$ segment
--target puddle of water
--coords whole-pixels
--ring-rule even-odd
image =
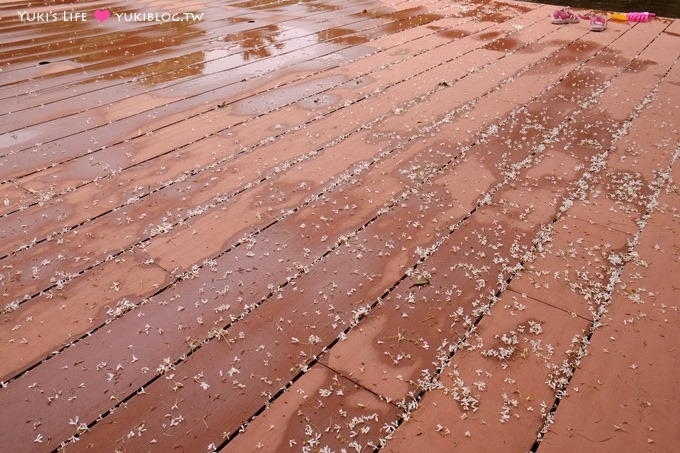
[[[392,22],[380,27],[384,32],[391,33],[398,33],[416,27],[429,24],[432,22],[442,19],[444,16],[438,14],[426,13],[425,7],[413,7],[401,11],[385,12],[380,10],[372,11],[365,10],[360,14],[375,18],[385,19]]]
[[[528,45],[518,50],[519,53],[529,53],[527,54],[536,53],[542,51],[550,47],[560,47],[568,45],[571,41],[561,40],[549,40],[551,41],[539,42],[535,42]]]
[[[485,49],[506,52],[514,50],[522,46],[522,42],[514,38],[504,37],[505,38],[500,38],[494,41],[490,42],[483,46]]]
[[[502,33],[497,31],[492,31],[494,32],[488,32],[477,35],[474,38],[478,40],[491,40],[496,38],[502,35]]]
[[[232,43],[238,46],[242,51],[242,56],[244,61],[249,61],[256,58],[265,58],[271,56],[275,49],[281,50],[285,45],[280,39],[281,32],[279,26],[274,24],[270,24],[256,28],[228,35],[224,39],[225,42]]]
[[[491,12],[493,13],[489,13],[481,14],[479,17],[480,21],[487,22],[498,23],[502,23],[508,20],[510,17],[502,13],[501,13]]]
[[[146,86],[159,84],[201,74],[204,69],[205,52],[201,51],[191,53],[146,64],[128,69],[117,71],[107,74],[108,78],[127,79],[134,79],[138,82]]]
[[[355,34],[358,33],[354,30],[346,28],[329,28],[316,33],[317,37],[320,42],[328,42],[336,44],[357,45],[363,44],[369,41],[369,38],[360,34]]]
[[[618,66],[622,67],[627,64],[628,64],[630,60],[622,56],[620,51],[614,50],[610,48],[604,48],[597,56],[590,61],[589,66]]]
[[[34,129],[26,128],[14,131],[0,134],[0,155],[4,156],[8,154],[8,151],[12,151],[14,147],[21,146],[26,142],[34,142],[37,136],[39,136],[40,132]],[[0,180],[5,180],[3,165],[4,167],[3,159],[0,159]],[[8,170],[10,170],[6,167],[4,168]]]
[[[532,73],[542,73],[546,71],[551,71],[558,67],[574,63],[583,59],[584,54],[591,53],[600,48],[600,45],[594,42],[588,41],[577,41],[573,42],[566,42],[567,46],[560,50],[550,58],[550,70],[546,66],[540,65],[529,70]],[[563,45],[566,43],[561,40],[554,40],[544,45],[552,44],[559,45]]]
[[[235,43],[228,49],[214,49],[206,52],[205,74],[212,74],[222,71],[229,71],[230,76],[239,73],[244,78],[249,80],[266,72],[279,72],[287,68],[294,67],[304,71],[310,65],[303,60],[311,59],[320,52],[319,48],[306,49],[318,42],[314,35],[298,37],[293,41],[287,40],[288,35],[295,37],[295,30],[289,30],[281,28],[279,36],[282,40],[264,49],[252,48],[248,50],[249,54],[250,64],[242,65],[247,61],[243,53],[234,53],[240,47]],[[254,54],[264,52],[272,54],[279,54],[273,58],[260,58]],[[287,52],[287,50],[302,49],[297,52]],[[319,66],[313,63],[314,67]]]

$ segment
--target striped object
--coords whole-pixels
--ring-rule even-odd
[[[655,15],[654,13],[644,12],[630,12],[626,14],[626,16],[627,20],[631,22],[647,22],[651,20]]]

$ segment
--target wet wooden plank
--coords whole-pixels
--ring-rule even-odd
[[[140,143],[139,149],[140,148],[141,148],[139,151],[150,146],[153,142],[152,140],[148,140],[147,143]],[[77,173],[81,173],[87,169],[80,166],[75,169],[74,168],[74,173],[79,172]],[[273,127],[276,123],[271,121],[272,120],[268,120],[269,127]],[[157,141],[165,141],[165,137],[161,136],[159,136]],[[28,185],[32,190],[36,190],[36,187],[34,187],[30,185]],[[104,165],[98,165],[98,167],[106,167],[105,163]],[[50,185],[50,189],[52,190],[53,189],[52,185]],[[178,146],[179,146],[181,142],[178,142]],[[249,123],[248,127],[252,126]],[[129,150],[127,151],[131,151],[133,150]],[[203,131],[200,132],[203,133]],[[239,143],[241,142],[236,142]]]
[[[475,320],[499,289],[499,285],[512,275],[512,270],[532,247],[540,232],[540,226],[551,222],[557,214],[558,207],[545,192],[539,191],[532,198],[517,194],[534,193],[538,179],[550,180],[555,176],[549,163],[562,160],[558,154],[537,161],[516,178],[505,182],[506,186],[495,191],[492,198],[497,200],[488,205],[477,206],[485,193],[499,183],[485,165],[470,157],[454,170],[456,185],[464,185],[471,190],[468,210],[475,209],[471,217],[462,223],[441,248],[420,265],[412,277],[401,282],[376,310],[363,321],[360,328],[350,334],[347,340],[333,347],[323,361],[329,366],[391,400],[402,401],[411,392],[418,392],[417,384],[423,369],[431,369],[437,358],[438,348],[445,342],[455,345],[470,326],[464,319]],[[467,182],[462,175],[469,175]]]
[[[112,28],[100,27],[84,30],[71,30],[67,33],[43,34],[43,38],[38,44],[33,40],[14,41],[1,56],[6,59],[2,62],[11,68],[6,72],[9,77],[3,81],[2,87],[16,83],[27,83],[20,75],[33,76],[32,90],[45,90],[45,85],[36,82],[47,78],[52,80],[50,87],[55,87],[54,80],[61,80],[64,85],[91,80],[99,76],[115,73],[125,67],[134,67],[134,60],[114,66],[105,62],[118,56],[113,52],[107,53],[100,43],[107,38],[113,50],[128,51],[130,56],[137,56],[141,47],[146,44],[146,50],[155,53],[160,52],[166,55],[181,55],[187,53],[186,41],[193,39],[194,45],[206,45],[196,39],[218,27],[235,32],[258,28],[263,25],[257,21],[249,22],[247,16],[261,20],[265,15],[251,14],[246,9],[240,14],[229,13],[213,8],[209,18],[204,15],[202,22],[205,26],[199,29],[193,28],[175,36],[175,47],[164,49],[165,46],[154,45],[155,40],[167,33],[167,25],[144,22],[140,22],[128,27],[126,34],[116,33]],[[41,71],[35,70],[35,60],[38,56],[41,60],[53,63],[76,61],[88,69],[87,73],[78,74],[73,71],[66,79],[67,74],[45,77],[53,73],[45,68]],[[191,2],[180,9],[175,2],[158,8],[154,12],[163,13],[192,12]],[[109,5],[114,14],[112,20],[117,20],[116,14],[133,14],[137,11],[128,7],[115,7]],[[147,36],[151,42],[142,43],[138,36]],[[106,9],[107,5],[99,4],[97,9]],[[108,70],[97,71],[98,68],[105,69],[108,65]],[[8,91],[3,89],[0,93],[4,95]],[[160,32],[154,37],[152,32]],[[93,14],[91,9],[87,14]]]

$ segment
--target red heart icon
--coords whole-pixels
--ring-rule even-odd
[[[94,17],[101,22],[103,22],[107,20],[110,16],[110,11],[108,10],[96,10],[94,13]]]

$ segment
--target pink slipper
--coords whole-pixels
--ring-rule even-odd
[[[589,18],[590,22],[590,30],[593,31],[599,32],[604,31],[607,27],[607,19],[601,16],[594,16]]]
[[[566,9],[562,9],[552,12],[552,24],[568,24],[577,23],[581,20],[577,16],[570,11]]]

